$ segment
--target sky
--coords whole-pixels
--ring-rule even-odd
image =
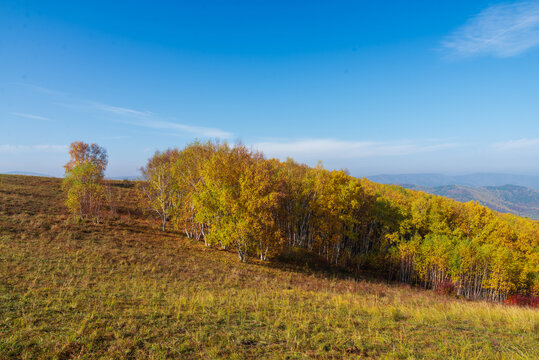
[[[240,142],[271,157],[294,159],[312,165],[321,160],[328,169],[348,169],[353,176],[407,173],[442,173],[452,175],[485,172],[539,175],[539,0],[514,2],[484,1],[264,1],[24,1],[0,1],[0,172],[23,171],[62,176],[71,141],[95,142],[109,151],[109,164],[106,174],[110,177],[134,176],[156,150],[184,146],[195,139],[216,139],[233,143]]]

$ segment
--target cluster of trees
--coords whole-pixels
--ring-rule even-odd
[[[73,142],[70,146],[69,152],[70,156],[70,161],[64,166],[65,170],[65,177],[62,186],[67,195],[66,200],[66,205],[72,214],[82,219],[90,219],[95,222],[99,222],[102,215],[102,211],[106,197],[106,193],[103,186],[103,180],[104,172],[108,163],[108,156],[106,150],[96,144],[87,144],[83,142]]]
[[[377,184],[365,179],[354,178],[343,171],[328,171],[320,165],[313,168],[288,160],[265,159],[261,153],[252,151],[241,145],[231,146],[226,144],[194,142],[182,150],[174,149],[156,153],[142,170],[143,180],[138,187],[145,205],[160,217],[163,231],[170,224],[190,237],[204,242],[208,245],[236,250],[241,261],[246,261],[250,255],[264,260],[292,248],[301,248],[324,257],[328,262],[354,270],[369,268],[384,272],[391,278],[432,288],[451,282],[457,294],[471,298],[505,299],[509,294],[539,295],[539,223],[525,218],[497,213],[475,202],[463,203],[417,191],[406,190],[401,187]]]
[[[328,171],[320,165],[312,168],[289,159],[283,162],[273,159],[265,159],[261,153],[248,150],[245,146],[194,142],[182,150],[174,149],[156,153],[142,169],[143,180],[137,186],[145,207],[159,215],[163,232],[168,223],[191,238],[203,241],[207,245],[236,250],[241,261],[246,261],[250,255],[265,260],[288,249],[301,248],[323,257],[330,263],[356,271],[368,268],[386,273],[391,278],[435,289],[450,284],[456,293],[466,297],[502,300],[511,294],[539,296],[539,222],[495,212],[475,202],[463,203],[395,186],[377,184],[365,179],[354,178],[343,171]],[[71,160],[65,165],[66,173],[63,185],[67,195],[66,204],[74,216],[99,222],[107,196],[103,175],[108,162],[107,151],[97,145],[74,142],[70,148]]]

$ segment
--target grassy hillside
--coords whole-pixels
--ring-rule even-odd
[[[539,191],[533,189],[515,185],[474,187],[459,185],[450,185],[434,187],[426,187],[414,185],[405,185],[406,188],[424,191],[431,194],[447,197],[459,201],[466,202],[473,200],[478,201],[482,204],[496,211],[509,213],[534,219],[539,220]]]
[[[247,264],[240,263],[235,254],[208,248],[184,238],[179,234],[159,232],[157,221],[145,217],[135,207],[132,187],[129,182],[112,182],[118,205],[115,217],[99,225],[72,222],[63,206],[59,179],[0,175],[0,359],[41,358],[129,358],[152,359],[177,358],[326,358],[539,359],[539,314],[537,310],[446,297],[433,292],[364,278],[359,280],[348,279],[346,274],[315,270],[304,261],[296,261],[299,265],[274,261],[264,263],[252,260]]]

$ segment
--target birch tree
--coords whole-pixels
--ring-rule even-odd
[[[175,198],[177,191],[172,171],[172,166],[178,157],[179,153],[177,149],[169,149],[163,152],[157,151],[152,158],[149,159],[145,167],[141,168],[143,182],[139,183],[137,188],[143,200],[143,202],[149,210],[157,214],[161,222],[162,231],[166,231],[166,225],[174,209],[176,202]]]

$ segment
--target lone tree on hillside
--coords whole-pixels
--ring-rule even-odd
[[[66,171],[64,180],[62,186],[67,194],[66,204],[71,213],[84,219],[90,218],[99,223],[104,200],[104,193],[102,182],[105,169],[108,163],[108,159],[106,150],[96,144],[88,144],[81,142],[73,142],[70,146],[69,152],[71,157],[70,161],[64,166]]]

